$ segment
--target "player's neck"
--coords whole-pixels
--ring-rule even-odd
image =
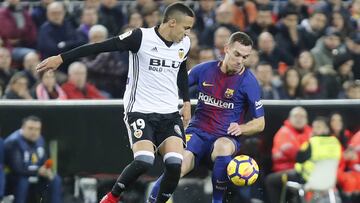
[[[166,28],[166,25],[164,24],[160,24],[159,29],[158,27],[158,31],[161,36],[162,37],[166,40],[170,42],[172,41],[170,37],[169,38],[170,34],[170,30]]]

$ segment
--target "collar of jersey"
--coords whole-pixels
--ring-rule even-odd
[[[167,40],[162,37],[158,31],[160,25],[158,25],[154,27],[155,32],[160,39],[164,42],[167,47],[172,47],[170,46],[174,43],[172,42]]]

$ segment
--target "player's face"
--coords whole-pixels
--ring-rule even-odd
[[[41,131],[41,123],[42,122],[29,120],[25,122],[22,127],[22,133],[25,138],[26,139],[33,142],[37,141],[39,139]]]
[[[249,56],[251,52],[252,48],[251,46],[246,46],[238,42],[234,42],[233,44],[229,44],[225,46],[225,55],[224,62],[226,66],[226,74],[233,75],[231,74],[236,74],[240,72],[245,68],[244,63]]]
[[[181,16],[181,19],[179,20],[174,20],[174,25],[172,34],[171,38],[174,42],[178,43],[186,36],[190,34],[190,31],[194,23],[194,18],[189,16]]]

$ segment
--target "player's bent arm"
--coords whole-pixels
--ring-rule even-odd
[[[265,126],[265,120],[263,115],[262,117],[256,118],[244,124],[241,124],[240,127],[242,135],[252,135],[259,132],[263,131]]]

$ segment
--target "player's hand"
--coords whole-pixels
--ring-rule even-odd
[[[191,103],[189,102],[184,102],[182,109],[181,108],[180,113],[183,117],[183,124],[185,129],[186,129],[188,125],[191,118]]]
[[[239,124],[234,122],[232,123],[231,123],[227,131],[228,134],[235,136],[240,136],[242,133],[242,131]]]
[[[53,56],[48,58],[44,60],[39,64],[38,64],[36,68],[37,72],[41,72],[51,70],[56,70],[63,62],[63,61],[60,55],[56,55],[58,56]]]

